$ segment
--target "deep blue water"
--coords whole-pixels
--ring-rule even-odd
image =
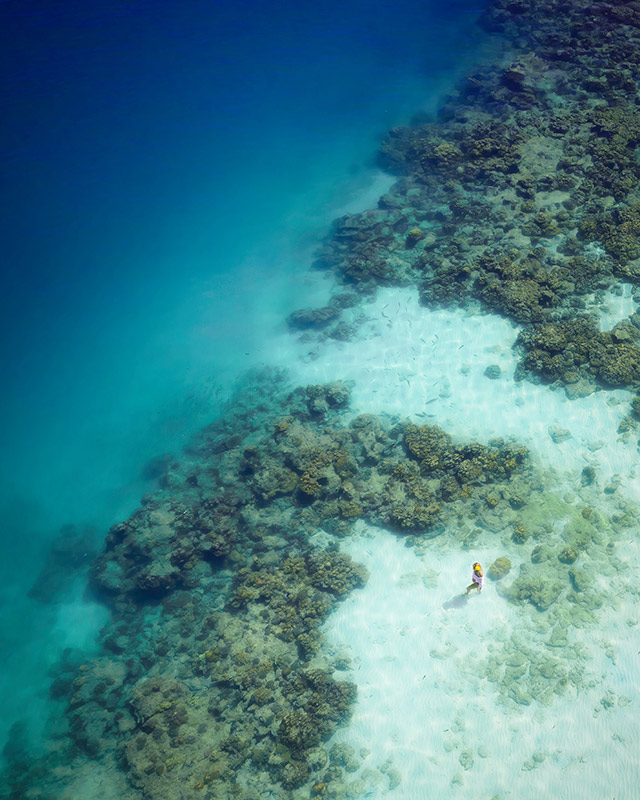
[[[23,698],[28,686],[46,696],[42,675],[63,644],[90,641],[97,612],[56,615],[23,597],[41,565],[48,542],[64,522],[95,524],[98,533],[133,507],[143,488],[139,471],[150,457],[174,448],[214,413],[222,385],[233,372],[260,362],[266,324],[304,303],[307,247],[344,201],[367,182],[379,136],[423,107],[430,108],[439,92],[463,68],[474,46],[471,30],[481,5],[465,0],[450,3],[358,0],[288,4],[278,0],[90,2],[0,2],[0,70],[2,85],[0,249],[2,253],[0,443],[0,539],[2,695]],[[16,717],[20,703],[6,699],[3,727]],[[29,648],[37,639],[49,643],[37,652]]]

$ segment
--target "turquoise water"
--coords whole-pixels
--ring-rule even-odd
[[[559,2],[365,2],[286,5],[270,1],[64,5],[38,1],[0,3],[4,151],[0,231],[3,260],[0,447],[0,796],[13,800],[264,800],[443,799],[474,794],[494,800],[635,800],[640,775],[637,662],[640,645],[637,589],[640,407],[640,163],[639,159],[640,17],[632,6]],[[464,591],[480,571],[482,592]]]
[[[295,306],[305,245],[366,176],[382,132],[431,100],[434,90],[460,59],[448,47],[466,48],[470,7],[441,20],[427,7],[354,4],[347,13],[331,6],[289,12],[274,3],[196,5],[188,14],[167,3],[150,12],[145,4],[103,7],[4,4],[3,54],[9,125],[4,128],[4,183],[11,188],[2,207],[5,268],[3,352],[4,417],[13,420],[3,431],[8,477],[18,493],[59,481],[39,496],[46,509],[51,496],[75,505],[84,494],[71,474],[88,454],[65,455],[91,438],[92,473],[118,457],[143,463],[144,456],[193,413],[182,408],[188,390],[207,394],[231,362],[235,370],[249,362],[262,333],[250,321],[256,307],[268,305],[274,313]],[[424,28],[439,46],[431,55],[423,40]],[[55,452],[58,469],[48,469]],[[94,487],[106,483],[96,473]]]
[[[0,7],[4,107],[1,246],[3,251],[1,480],[2,672],[2,738],[15,720],[24,718],[35,731],[47,715],[48,669],[65,646],[89,648],[106,613],[99,605],[78,605],[83,590],[71,565],[51,606],[26,597],[63,525],[74,524],[98,548],[109,525],[125,517],[153,483],[144,479],[144,467],[151,458],[179,449],[191,433],[213,418],[235,375],[265,360],[264,338],[281,329],[288,312],[327,292],[321,275],[308,275],[310,252],[339,208],[370,189],[377,143],[386,129],[433,105],[472,49],[471,26],[478,6],[462,2],[443,11],[430,4],[367,2],[287,6],[272,2],[82,4],[4,2]]]

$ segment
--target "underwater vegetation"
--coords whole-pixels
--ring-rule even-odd
[[[491,65],[468,76],[442,105],[437,120],[391,129],[380,148],[380,164],[401,176],[375,209],[339,218],[318,256],[317,266],[333,269],[344,285],[366,295],[381,285],[415,285],[425,306],[476,306],[501,314],[525,326],[517,344],[522,357],[518,377],[565,386],[570,396],[583,396],[599,388],[637,388],[640,362],[640,320],[636,314],[610,332],[600,333],[587,311],[587,299],[630,282],[637,298],[640,279],[640,161],[636,153],[640,138],[640,115],[637,104],[640,69],[640,35],[631,4],[595,5],[580,1],[545,0],[541,3],[493,2],[480,20],[481,25],[505,44],[510,62]]]
[[[368,581],[365,569],[339,550],[358,520],[391,530],[422,553],[434,537],[448,538],[457,548],[470,549],[491,535],[508,551],[490,565],[486,577],[544,638],[544,648],[532,645],[524,629],[497,635],[479,668],[505,704],[545,703],[585,682],[585,655],[571,632],[591,625],[609,596],[589,578],[595,562],[604,578],[626,571],[615,555],[615,537],[635,522],[626,509],[609,518],[583,503],[558,500],[535,469],[524,446],[499,439],[484,443],[454,441],[442,427],[349,412],[350,386],[340,382],[291,389],[279,373],[250,374],[223,418],[209,425],[180,455],[152,465],[158,486],[129,518],[112,527],[90,568],[90,589],[113,611],[96,657],[79,662],[68,653],[55,670],[50,692],[62,711],[49,747],[42,759],[30,758],[17,725],[7,747],[2,797],[52,799],[88,764],[120,773],[131,799],[177,797],[253,800],[266,795],[289,798],[358,796],[349,779],[356,756],[326,742],[350,717],[358,694],[344,662],[325,655],[321,626],[338,604]],[[591,5],[584,0],[495,0],[480,22],[509,49],[510,58],[470,75],[443,105],[437,119],[391,130],[381,145],[380,162],[400,178],[374,209],[337,220],[316,264],[334,270],[346,288],[324,307],[295,311],[287,320],[292,331],[346,338],[340,313],[383,284],[413,284],[426,306],[471,306],[507,316],[524,327],[516,343],[521,357],[518,377],[561,385],[573,397],[620,386],[640,394],[640,319],[637,315],[603,333],[588,312],[587,299],[623,283],[640,284],[639,112],[636,107],[640,74],[640,15],[631,3]],[[56,559],[69,553],[55,548],[34,592],[43,600],[56,595]],[[582,473],[583,488],[599,496],[596,472],[588,466]],[[629,432],[640,415],[640,399],[635,397],[626,426]]]
[[[458,445],[437,426],[418,426],[366,416],[348,417],[349,386],[339,383],[288,390],[271,372],[253,376],[250,397],[237,396],[228,415],[202,432],[179,459],[167,460],[156,491],[127,520],[112,527],[90,570],[91,589],[113,610],[112,620],[101,632],[101,655],[78,665],[61,664],[51,692],[67,708],[63,746],[43,759],[47,769],[76,758],[116,759],[133,790],[145,797],[157,797],[185,786],[223,798],[244,774],[248,791],[233,796],[256,797],[263,782],[288,789],[335,780],[337,769],[321,744],[348,718],[357,693],[353,683],[333,677],[336,667],[323,656],[320,627],[337,603],[367,581],[366,570],[338,551],[337,543],[360,517],[409,535],[414,543],[438,534],[452,517],[475,514],[474,508],[486,505],[487,494],[521,507],[507,489],[511,475],[521,475],[520,492],[529,493],[527,450],[504,442]],[[10,770],[14,797],[36,783],[40,772],[17,758]],[[320,528],[337,537],[335,544],[321,547],[312,542]]]
[[[583,680],[583,653],[566,638],[573,627],[589,625],[606,598],[589,581],[587,554],[611,546],[612,524],[592,508],[579,511],[548,495],[524,448],[511,442],[457,443],[440,427],[349,413],[349,387],[341,382],[289,390],[283,377],[270,370],[251,376],[251,392],[239,391],[225,418],[203,430],[179,458],[167,459],[157,488],[127,520],[112,527],[90,570],[91,588],[114,612],[102,632],[100,655],[83,661],[63,660],[50,690],[65,712],[55,749],[34,765],[15,744],[7,776],[8,796],[55,797],[57,765],[90,762],[115,766],[126,779],[132,797],[168,797],[187,786],[192,796],[257,798],[267,785],[278,796],[342,796],[350,783],[338,756],[323,745],[337,728],[348,721],[358,693],[343,663],[325,656],[321,626],[336,605],[367,582],[367,571],[338,549],[358,518],[391,529],[422,552],[434,536],[449,537],[452,547],[474,548],[488,532],[525,549],[515,574],[509,557],[497,558],[487,572],[504,598],[543,618],[558,651],[553,656],[497,638],[482,669],[507,703],[545,702]],[[567,518],[560,537],[553,535],[550,519]]]

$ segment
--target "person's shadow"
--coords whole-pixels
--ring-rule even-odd
[[[463,595],[457,595],[452,598],[444,603],[442,607],[446,610],[455,609],[460,608],[465,606],[469,600],[469,595]]]

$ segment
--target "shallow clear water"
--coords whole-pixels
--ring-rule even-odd
[[[420,112],[433,116],[443,97],[480,59],[503,57],[474,25],[485,4],[365,0],[288,5],[271,0],[97,4],[8,1],[0,4],[0,61],[3,73],[2,182],[0,245],[4,256],[0,351],[0,451],[0,751],[14,725],[6,755],[10,761],[18,744],[34,759],[67,733],[55,719],[65,704],[50,689],[52,679],[100,655],[99,633],[111,614],[87,589],[87,571],[110,526],[127,518],[172,470],[170,457],[223,412],[234,389],[252,398],[255,367],[283,368],[294,386],[345,380],[352,387],[348,420],[362,414],[440,425],[459,441],[511,438],[527,447],[547,491],[539,508],[522,514],[530,528],[546,525],[555,545],[584,520],[585,503],[602,504],[602,492],[579,484],[586,465],[608,494],[597,536],[605,611],[595,633],[571,641],[561,656],[548,639],[568,618],[544,621],[512,604],[491,584],[481,598],[458,602],[472,560],[488,565],[510,546],[494,517],[464,521],[410,549],[388,530],[361,521],[345,542],[316,531],[317,544],[337,548],[368,568],[369,576],[322,624],[325,651],[359,689],[351,720],[328,743],[353,755],[345,797],[457,797],[480,786],[485,797],[572,798],[578,785],[591,787],[579,796],[631,798],[637,781],[634,658],[639,643],[631,567],[638,546],[617,517],[634,515],[640,480],[634,438],[618,436],[631,396],[627,388],[572,399],[545,386],[515,381],[517,324],[494,313],[420,307],[414,287],[383,288],[358,300],[342,317],[357,333],[343,339],[293,335],[284,321],[294,309],[324,306],[338,291],[335,275],[312,268],[316,249],[335,217],[374,207],[396,179],[377,168],[376,151],[383,134]],[[81,753],[57,780],[69,797],[143,797],[129,785],[112,754],[92,761]],[[569,693],[551,703],[545,692],[526,704],[497,672],[518,650],[543,670],[531,651],[550,653],[554,671],[571,676]],[[605,331],[638,309],[632,284],[622,282],[616,292],[595,292],[584,300]],[[203,592],[213,609],[229,589],[229,574]],[[164,637],[162,614],[151,609],[141,628]],[[109,633],[107,648],[125,665],[128,656]],[[239,783],[249,794],[260,775],[240,772]],[[282,797],[324,796],[319,784]],[[193,706],[200,688],[197,654],[194,670]],[[157,511],[159,531],[175,513]]]

